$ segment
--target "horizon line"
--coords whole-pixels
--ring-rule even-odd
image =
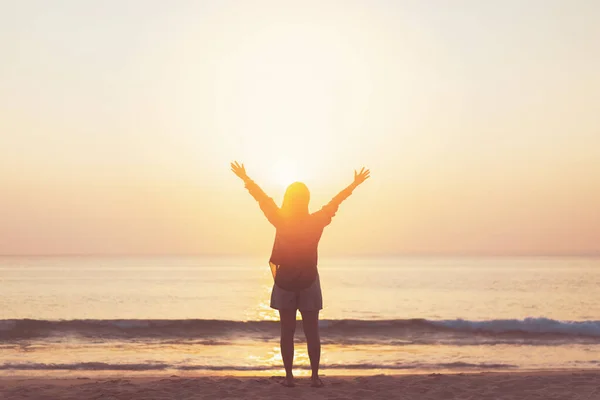
[[[339,254],[319,254],[319,258],[371,258],[394,257],[402,257],[406,258],[415,257],[428,257],[435,258],[448,257],[471,258],[531,258],[535,257],[544,258],[581,258],[586,257],[593,258],[600,257],[600,252],[591,252],[587,253],[484,253],[370,253],[345,255]],[[263,257],[268,258],[268,255],[261,255],[246,253],[0,253],[0,257],[249,257]]]

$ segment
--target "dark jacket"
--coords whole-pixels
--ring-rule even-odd
[[[351,185],[338,194],[326,205],[316,212],[300,216],[286,217],[282,214],[281,210],[269,196],[255,183],[251,180],[246,180],[246,187],[250,193],[256,200],[267,219],[276,229],[274,244],[269,262],[275,283],[285,290],[298,291],[309,287],[317,277],[318,244],[324,229],[329,224],[336,213],[341,202],[351,195],[355,186]]]

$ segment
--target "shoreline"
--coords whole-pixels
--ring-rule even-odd
[[[0,376],[0,398],[14,400],[31,398],[74,399],[97,398],[101,397],[123,399],[179,399],[183,398],[206,399],[226,398],[233,399],[253,398],[264,399],[292,396],[296,398],[333,398],[356,399],[372,398],[391,399],[422,399],[431,400],[461,398],[484,399],[600,399],[600,369],[562,370],[459,372],[445,373],[437,371],[426,373],[387,374],[349,376],[345,375],[322,375],[326,387],[317,389],[311,387],[307,376],[298,376],[296,388],[285,388],[279,384],[283,376],[245,376],[226,374],[180,374],[176,375],[156,374],[142,376],[126,373],[107,375],[90,373],[77,376],[48,377],[27,375]]]
[[[281,376],[285,373],[284,367],[278,369],[260,370],[208,370],[196,369],[187,371],[183,370],[149,370],[145,371],[127,370],[49,370],[45,369],[35,370],[6,370],[0,371],[0,381],[14,379],[36,379],[40,378],[59,379],[75,379],[101,377],[114,378],[126,376],[131,379],[163,378],[167,377],[188,378],[200,378],[204,377],[215,378],[225,377],[248,378],[269,378]],[[516,374],[547,375],[573,373],[600,373],[600,368],[589,367],[591,368],[546,368],[526,369],[516,368],[475,370],[471,369],[350,369],[337,369],[331,370],[320,368],[320,376],[324,377],[343,378],[382,376],[394,376],[455,375],[459,376],[470,375]],[[310,367],[298,369],[294,366],[294,377],[310,377]]]

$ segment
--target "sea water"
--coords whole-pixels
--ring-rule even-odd
[[[266,259],[239,257],[6,257],[0,258],[0,374],[101,371],[108,372],[226,373],[271,374],[281,373],[278,315],[268,304],[273,281]],[[600,258],[521,258],[357,257],[353,258],[321,258],[319,266],[324,302],[320,325],[323,345],[322,368],[325,374],[412,372],[598,368],[600,364]],[[307,373],[309,363],[300,321],[298,323],[295,365],[299,374]]]

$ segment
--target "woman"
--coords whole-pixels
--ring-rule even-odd
[[[311,214],[308,210],[310,194],[305,184],[298,182],[291,184],[286,190],[281,208],[269,197],[247,175],[243,164],[236,162],[230,164],[233,172],[244,181],[245,186],[258,203],[265,216],[276,229],[276,234],[271,256],[269,262],[274,280],[270,306],[279,311],[281,328],[280,347],[286,374],[283,386],[294,387],[293,373],[294,339],[297,309],[301,312],[312,373],[311,380],[313,387],[322,387],[323,383],[318,376],[320,357],[320,342],[318,322],[319,312],[322,308],[322,296],[317,266],[318,246],[323,230],[331,221],[342,201],[346,199],[356,187],[369,178],[370,170],[363,168],[354,174],[354,181],[317,212]]]

